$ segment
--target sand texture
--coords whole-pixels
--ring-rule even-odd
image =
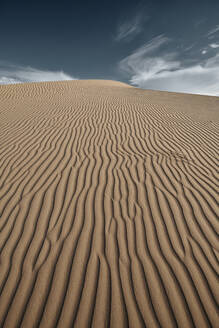
[[[118,82],[96,80],[32,83],[0,86],[0,327],[12,328],[17,327],[77,327],[81,328],[124,327],[167,327],[218,327],[217,303],[219,299],[217,280],[219,252],[217,235],[218,229],[218,174],[219,97],[213,97],[142,90]]]

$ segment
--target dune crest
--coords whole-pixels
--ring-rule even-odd
[[[217,285],[218,263],[218,205],[218,112],[219,98],[152,91],[138,89],[117,81],[86,80],[76,81],[50,82],[0,86],[0,327],[157,327],[217,327],[218,319],[217,307],[218,299]]]

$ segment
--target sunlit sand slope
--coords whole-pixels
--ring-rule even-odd
[[[219,98],[142,90],[118,82],[90,80],[23,84],[0,86],[0,326],[8,328],[19,327],[101,327],[150,327],[186,327],[218,327],[217,304],[219,296],[217,285],[218,260],[217,221],[218,209],[217,205],[218,181],[217,169],[218,151],[218,128]]]

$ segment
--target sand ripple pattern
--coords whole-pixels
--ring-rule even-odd
[[[137,89],[118,82],[106,81],[69,81],[0,86],[0,327],[114,327],[165,327],[218,327],[217,307],[219,296],[217,287],[218,261],[218,209],[217,205],[218,185],[218,123],[216,110],[219,106],[219,98],[163,93]],[[203,106],[207,108],[205,113],[200,110]]]

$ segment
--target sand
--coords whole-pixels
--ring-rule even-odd
[[[0,86],[0,327],[99,327],[168,327],[218,327],[217,303],[219,299],[217,284],[218,262],[219,256],[217,235],[218,155],[219,97],[212,97],[143,90],[116,81],[86,80],[78,81],[32,83]]]

